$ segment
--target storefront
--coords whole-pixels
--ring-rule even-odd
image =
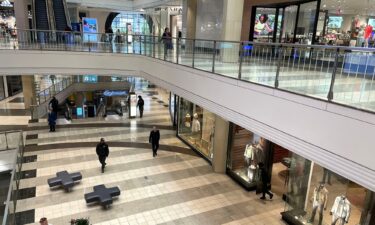
[[[292,225],[302,225],[306,224],[315,225],[341,225],[345,224],[354,225],[371,225],[375,224],[375,196],[373,192],[327,169],[260,136],[252,132],[232,123],[230,126],[227,162],[227,174],[243,186],[248,190],[259,190],[260,178],[258,165],[260,162],[264,163],[269,172],[271,187],[272,192],[278,196],[282,197],[285,202],[285,208],[280,208],[283,220]]]
[[[216,115],[201,107],[185,99],[180,97],[178,101],[178,130],[177,134],[184,142],[190,146],[206,159],[211,162],[214,156],[213,149],[213,141],[214,139]]]
[[[293,154],[290,159],[292,164],[289,169],[288,190],[285,198],[286,202],[285,212],[282,213],[282,217],[288,224],[297,225],[309,224],[320,225],[340,225],[344,224],[353,225],[371,225],[375,224],[375,215],[374,206],[375,198],[374,193],[359,185],[313,162]],[[299,165],[306,165],[302,167]]]
[[[176,95],[172,92],[170,92],[169,103],[169,110],[171,118],[171,119],[173,126],[177,126],[177,108],[179,96]]]
[[[257,42],[290,43],[313,44],[365,47],[374,47],[374,39],[375,13],[373,3],[366,0],[350,1],[322,0],[310,0],[281,3],[277,0],[270,4],[264,4],[260,1],[254,1],[260,3],[252,5],[251,9],[245,8],[245,11],[250,10],[251,18],[245,18],[251,20],[250,25],[249,40]],[[245,3],[245,7],[248,7],[249,3]]]

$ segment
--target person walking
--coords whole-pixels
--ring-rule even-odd
[[[57,115],[58,109],[58,105],[59,103],[55,96],[52,96],[54,97],[50,100],[49,105],[50,109],[51,108],[54,113],[56,113],[56,117]]]
[[[108,146],[105,141],[104,138],[101,138],[99,143],[98,144],[96,148],[96,152],[98,156],[99,160],[100,164],[101,162],[101,167],[102,173],[104,173],[104,169],[106,165],[106,158],[107,158],[109,154],[109,150]]]
[[[56,113],[50,110],[49,109],[48,116],[48,123],[50,128],[49,132],[55,132],[56,122],[57,118],[56,114],[57,115]]]
[[[40,225],[51,225],[53,224],[49,223],[47,218],[46,217],[42,217],[39,221]]]
[[[151,130],[149,138],[149,143],[153,144],[152,145],[153,157],[157,156],[157,151],[159,147],[160,133],[154,125],[152,132]]]
[[[173,49],[172,41],[172,37],[168,27],[166,27],[163,34],[162,35],[162,40],[164,44],[164,56],[167,56],[168,55],[168,51],[169,49]]]
[[[258,164],[260,171],[262,186],[262,197],[260,199],[264,200],[266,199],[265,195],[268,194],[271,200],[273,197],[273,193],[271,193],[269,189],[270,185],[270,182],[267,169],[265,168],[264,163],[263,164],[262,162]]]
[[[138,99],[137,106],[139,109],[140,114],[140,118],[144,117],[143,116],[144,106],[144,101],[142,97],[143,96],[138,96]]]

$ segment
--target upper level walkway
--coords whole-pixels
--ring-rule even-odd
[[[77,35],[71,33],[41,32],[26,31],[17,33],[20,42],[2,39],[1,46],[5,49],[0,52],[0,74],[91,74],[108,75],[108,74],[141,76],[205,108],[294,152],[375,191],[375,165],[371,149],[375,127],[375,114],[372,114],[374,65],[372,50],[317,46],[258,44],[184,39],[171,41],[173,49],[164,49],[164,45],[158,37],[136,36],[122,38],[125,43],[116,43],[105,34]]]

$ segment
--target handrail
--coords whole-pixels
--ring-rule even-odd
[[[282,43],[240,42],[234,41],[180,38],[172,38],[164,39],[160,36],[117,33],[90,33],[59,31],[29,30],[17,30],[18,39],[11,43],[0,39],[0,47],[11,49],[13,43],[13,49],[18,50],[76,51],[142,55],[201,70],[239,80],[319,99],[344,105],[349,107],[371,112],[375,112],[375,107],[371,102],[375,101],[375,95],[370,92],[375,92],[375,49],[368,48],[337,46]],[[111,40],[107,39],[108,35],[113,36]],[[364,85],[358,88],[359,83]]]
[[[7,198],[5,202],[4,201],[5,207],[4,214],[3,218],[2,225],[7,225],[14,224],[14,219],[15,215],[16,209],[17,196],[12,196],[15,195],[13,194],[18,192],[20,176],[16,176],[18,171],[21,171],[22,166],[23,150],[24,146],[23,141],[23,131],[11,131],[9,132],[14,133],[16,132],[20,134],[19,138],[18,148],[16,149],[16,153],[14,159],[13,170],[12,168],[11,175],[10,184],[8,189]],[[16,184],[16,188],[14,191],[13,187],[14,181]],[[13,204],[14,208],[11,210],[10,206]],[[10,216],[14,216],[11,219]],[[9,133],[7,132],[1,132],[4,133]],[[13,222],[8,222],[9,220]]]

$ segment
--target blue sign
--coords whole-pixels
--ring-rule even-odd
[[[73,32],[80,32],[81,29],[79,28],[81,27],[80,23],[71,23],[71,27]]]
[[[87,82],[96,83],[98,80],[98,76],[96,75],[84,75],[83,78],[83,82]]]
[[[83,116],[83,108],[81,107],[77,107],[76,110],[77,116]]]
[[[105,91],[104,91],[103,95],[108,97],[115,96],[125,96],[129,93],[126,91],[115,91],[107,90]]]

